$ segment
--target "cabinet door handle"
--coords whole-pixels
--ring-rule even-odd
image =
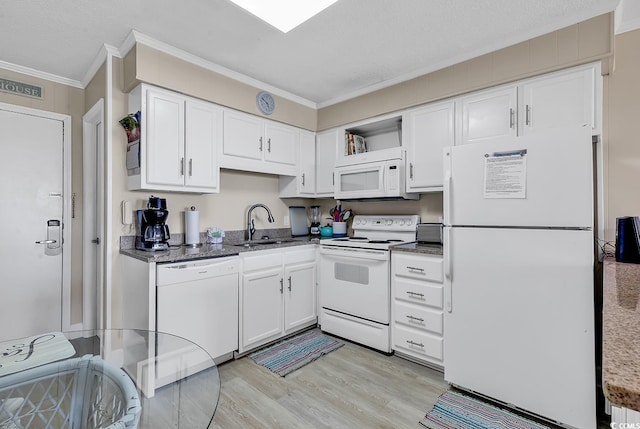
[[[405,317],[411,321],[416,322],[420,322],[420,323],[424,322],[424,320],[423,318],[419,318],[411,315],[408,315]]]
[[[513,129],[515,124],[515,110],[512,108],[508,109],[511,111],[509,112],[510,118],[510,129]]]
[[[335,186],[335,173],[332,173],[332,185]]]
[[[183,156],[180,161],[180,167],[179,174],[182,176],[184,176],[184,162],[185,160]]]
[[[263,139],[261,136],[259,139],[259,151],[261,151],[262,153],[263,147]]]
[[[410,266],[406,266],[407,270],[422,273],[424,273],[425,270],[422,268],[414,267]]]
[[[531,124],[531,107],[528,105],[526,105],[525,124],[525,125],[530,126]]]
[[[303,173],[302,176],[302,186],[305,186],[305,173]]]
[[[406,342],[410,345],[417,346],[423,348],[424,348],[424,344],[420,343],[417,343],[411,340],[406,340]]]
[[[292,279],[290,275],[288,278],[288,289],[291,293],[292,287]]]
[[[409,166],[409,176],[412,181],[414,177],[413,168],[413,163],[410,163]]]
[[[411,297],[416,297],[423,298],[424,296],[424,294],[411,291],[407,291],[406,293]]]
[[[271,150],[271,140],[272,139],[268,138],[267,143],[267,150],[270,154]]]
[[[189,160],[189,176],[192,176],[193,174],[193,161],[191,157]]]
[[[280,291],[282,295],[283,293],[283,278],[281,278],[280,281]]]

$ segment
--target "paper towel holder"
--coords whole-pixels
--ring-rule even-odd
[[[184,214],[185,226],[185,242],[183,245],[184,247],[195,248],[203,246],[199,238],[199,214],[197,211],[195,206],[191,206],[189,209],[185,210]],[[191,228],[195,228],[195,231],[190,231]],[[195,235],[195,242],[194,240]]]

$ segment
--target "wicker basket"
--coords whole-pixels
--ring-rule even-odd
[[[99,356],[85,355],[85,356],[47,364],[20,372],[0,377],[0,429],[54,428],[59,429],[107,429],[137,428],[141,408],[138,393],[131,379],[120,369],[106,362]]]

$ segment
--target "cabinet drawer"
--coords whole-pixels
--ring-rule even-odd
[[[398,301],[394,301],[394,321],[397,323],[409,326],[420,330],[429,331],[436,334],[441,335],[443,334],[443,311],[405,303]]]
[[[264,250],[266,251],[248,252],[252,254],[248,255],[241,255],[242,267],[243,272],[258,270],[282,266],[282,252],[279,250],[274,251],[270,250]]]
[[[393,349],[420,358],[426,358],[430,361],[434,360],[443,362],[443,337],[422,332],[396,325],[393,331]]]
[[[443,309],[443,285],[439,283],[422,282],[418,282],[414,280],[397,277],[393,277],[393,295],[396,299],[416,304],[427,305],[439,309]]]
[[[443,282],[443,259],[441,256],[421,255],[397,252],[392,252],[392,268],[395,275],[400,276],[439,282]]]
[[[297,246],[286,250],[283,255],[284,259],[284,264],[286,265],[305,262],[312,262],[316,261],[316,250],[317,250],[315,245],[303,246]]]

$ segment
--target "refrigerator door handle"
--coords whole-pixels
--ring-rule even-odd
[[[444,273],[445,283],[444,287],[445,291],[445,308],[448,313],[452,313],[452,274],[451,251],[450,247],[451,243],[450,238],[450,227],[444,227],[443,230],[443,237]]]
[[[446,170],[445,174],[444,183],[444,225],[450,225],[452,221],[451,204],[450,204],[452,196],[452,179],[450,170]]]

